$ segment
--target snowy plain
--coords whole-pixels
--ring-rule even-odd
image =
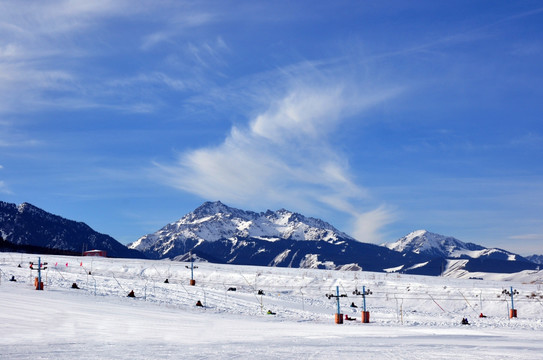
[[[250,358],[267,359],[283,358],[288,359],[360,358],[381,359],[543,359],[543,272],[525,272],[515,277],[494,275],[493,280],[480,280],[365,272],[261,267],[195,263],[194,276],[196,286],[190,286],[190,264],[182,262],[8,253],[0,253],[0,359],[177,359],[181,358],[212,359]],[[38,272],[29,268],[29,261],[37,263],[39,255],[48,268],[42,272],[44,291],[36,291],[33,284]],[[333,322],[338,300],[325,295],[335,294],[339,286],[341,312],[357,319],[340,325]],[[372,292],[366,298],[367,309],[370,313],[370,323],[362,323],[360,316],[363,298],[352,293],[364,287]],[[520,293],[513,298],[518,318],[509,319],[511,298],[502,292],[512,288]],[[462,317],[467,317],[471,325],[460,325]],[[126,297],[132,289],[136,298]],[[71,289],[74,282],[80,289]],[[205,306],[196,307],[197,300]],[[14,275],[16,282],[8,281]],[[276,315],[267,315],[269,309]],[[487,317],[479,318],[481,311]]]

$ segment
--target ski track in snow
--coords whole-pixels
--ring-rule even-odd
[[[448,359],[456,358],[497,359],[539,359],[543,353],[543,285],[534,283],[470,280],[380,273],[222,265],[206,263],[195,263],[194,275],[196,286],[189,286],[190,272],[189,263],[143,260],[73,257],[42,255],[41,260],[48,263],[48,269],[42,272],[45,291],[34,291],[33,284],[37,272],[27,268],[30,261],[37,262],[38,255],[9,253],[0,253],[0,359],[175,359],[193,357],[198,359],[279,358],[294,359],[353,358],[390,359]],[[333,324],[337,301],[324,295],[336,293],[336,285],[346,297],[340,297],[342,313],[358,319],[341,325]],[[362,291],[362,285],[373,292],[365,298],[372,323],[360,323],[361,297],[352,295],[355,289]],[[520,293],[514,299],[519,318],[509,319],[510,298],[500,293],[511,286]],[[472,325],[460,326],[461,317],[468,317]],[[137,298],[125,297],[133,289]],[[205,306],[201,308],[194,305],[199,299]],[[265,315],[268,308],[278,315]],[[70,289],[74,281],[81,289]],[[477,318],[482,311],[488,318]],[[359,308],[348,307],[353,301]],[[18,282],[8,281],[14,275]]]

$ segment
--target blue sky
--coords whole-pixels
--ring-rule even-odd
[[[278,1],[270,2],[240,1],[33,1],[7,1],[0,3],[0,200],[16,203],[27,202],[59,215],[82,222],[127,244],[179,218],[205,201],[220,200],[230,206],[257,211],[284,208],[322,219],[362,241],[377,243],[392,241],[418,228],[491,247],[500,247],[523,254],[543,253],[543,5],[538,1]]]

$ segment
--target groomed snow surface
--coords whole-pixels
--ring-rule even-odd
[[[0,253],[0,359],[7,359],[226,359],[238,358],[263,359],[360,359],[541,359],[543,352],[543,286],[539,280],[531,283],[471,280],[378,273],[238,266],[197,263],[194,272],[195,286],[190,286],[190,264],[177,262],[42,255],[40,260],[48,262],[48,269],[42,272],[44,291],[35,291],[34,282],[37,272],[29,269],[29,261],[38,262],[38,255],[10,253]],[[335,325],[336,299],[325,296],[336,293],[336,285],[344,296],[340,298],[341,312],[357,320]],[[360,322],[361,296],[352,295],[355,290],[362,292],[363,285],[372,292],[366,298],[371,323]],[[519,292],[513,300],[519,318],[509,319],[510,297],[501,293],[511,288]],[[462,317],[467,317],[471,325],[460,325]],[[136,298],[126,297],[132,289]],[[194,306],[199,299],[204,307]],[[73,282],[81,289],[71,289]],[[488,317],[478,318],[481,311]],[[266,315],[269,309],[277,315]],[[16,282],[7,281],[14,275]],[[349,307],[353,301],[358,308]]]

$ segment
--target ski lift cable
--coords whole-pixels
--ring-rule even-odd
[[[112,275],[115,280],[119,286],[123,291],[123,292],[127,292],[126,291],[122,286],[115,276],[113,272],[112,271]]]
[[[256,288],[250,284],[248,280],[242,275],[244,274],[239,273],[246,282],[250,288],[252,288],[253,291],[252,292],[258,304],[262,307],[262,301],[258,299],[256,292]]]
[[[374,286],[374,296],[377,298],[387,298],[390,296],[395,296],[400,295],[404,299],[411,299],[415,300],[420,299],[426,299],[426,297],[413,295],[407,296],[403,292],[391,291],[386,291],[385,289],[377,287],[377,290]],[[437,301],[463,300],[470,304],[469,299],[474,300],[480,299],[479,295],[468,297],[460,292],[461,298],[457,297],[445,296],[442,294],[433,293],[432,298]],[[301,288],[299,285],[295,286],[290,286],[287,285],[283,286],[267,286],[270,292],[297,291]],[[217,282],[208,282],[204,280],[203,282],[207,285],[218,285],[221,289],[227,286],[240,287],[239,283],[233,282],[228,284],[224,282],[219,283]],[[318,285],[305,285],[301,287],[307,292],[316,291],[314,292],[322,291],[323,287]],[[240,273],[239,275],[242,277],[251,290],[255,291],[255,287]],[[484,301],[503,301],[499,300],[488,299]],[[518,301],[527,301],[524,299],[519,297]],[[345,288],[341,282],[342,288],[345,292]],[[178,280],[176,277],[171,280]]]
[[[432,301],[444,312],[448,312],[442,308],[444,307],[442,307],[434,300],[432,296],[428,293],[427,295],[432,299]]]
[[[475,309],[466,298],[463,293],[459,290],[458,291],[462,296],[471,309],[476,313],[478,312]]]
[[[59,270],[55,267],[55,269],[58,273],[63,279],[65,282],[66,280],[66,279]]]
[[[440,301],[452,301],[463,300],[475,311],[473,306],[470,301],[480,300],[482,296],[467,296],[459,290],[457,290],[461,297],[448,296],[442,292],[437,292],[435,288],[422,284],[409,284],[413,291],[423,291],[431,288],[433,291],[427,294],[433,302],[440,306],[443,311],[447,311],[436,302]],[[387,298],[392,295],[397,298],[399,294],[402,300],[418,300],[427,298],[421,295],[406,295],[405,292],[398,292],[397,286],[385,285],[374,283],[374,296],[377,298]],[[293,291],[301,291],[302,288],[306,294],[312,291],[321,291],[326,286],[306,283],[304,285],[282,286],[266,286],[270,292]],[[529,298],[519,298],[515,301],[524,303],[536,301],[543,307],[543,303],[535,297]],[[507,301],[505,298],[499,297],[497,298],[486,298],[485,301],[490,301],[494,302]],[[238,273],[253,291],[256,289],[247,279],[243,274]],[[113,272],[112,276],[115,280],[121,289],[125,290]],[[66,281],[66,279],[59,270],[55,268],[58,274]],[[340,280],[340,285],[343,291],[347,292],[344,285]],[[216,282],[204,282],[208,285],[220,284]],[[313,279],[309,278],[309,283],[313,282],[318,279]],[[159,276],[161,272],[153,265]],[[220,283],[221,288],[225,287],[226,283]],[[96,280],[94,274],[90,274],[95,282]],[[185,292],[189,293],[183,285]],[[239,284],[234,282],[233,285]],[[490,287],[487,291],[491,291]],[[449,291],[453,290],[451,287]]]

